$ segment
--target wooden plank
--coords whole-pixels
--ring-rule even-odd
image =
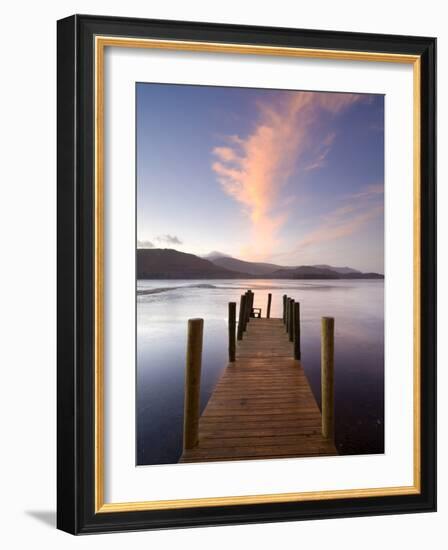
[[[228,427],[221,425],[217,428],[202,428],[201,433],[205,439],[214,438],[221,440],[226,438],[239,437],[265,437],[281,435],[320,435],[321,431],[321,426],[319,425],[307,427],[299,427],[295,425],[289,426],[280,426],[272,428],[252,426],[248,428],[234,428],[231,426]]]
[[[288,402],[276,401],[271,402],[251,403],[247,401],[241,400],[238,402],[228,402],[227,400],[218,402],[211,402],[204,412],[205,417],[209,412],[214,414],[216,410],[221,414],[229,410],[229,414],[233,410],[241,412],[254,411],[262,413],[264,411],[271,412],[273,404],[277,409],[277,411],[289,409],[293,411],[310,410],[317,410],[315,402],[310,396],[306,396],[299,401],[295,400],[289,400]]]
[[[320,434],[304,434],[301,433],[297,434],[262,436],[250,437],[252,436],[240,436],[221,438],[204,437],[201,441],[201,448],[225,449],[239,447],[259,447],[270,446],[268,447],[287,445],[297,445],[311,447],[317,445],[321,445],[322,441]]]
[[[204,422],[225,422],[234,424],[253,421],[265,423],[271,421],[282,422],[299,422],[302,420],[319,418],[319,422],[321,422],[321,417],[314,412],[295,411],[294,413],[285,413],[281,412],[276,415],[274,410],[272,414],[249,414],[244,416],[244,419],[238,415],[232,415],[224,416],[220,415],[216,416],[209,415],[207,416],[203,416],[201,420]]]
[[[334,453],[334,447],[330,444],[321,439],[319,443],[310,444],[306,445],[304,441],[299,443],[268,446],[236,447],[210,449],[199,446],[184,453],[185,457],[190,459],[195,458],[199,461],[205,458],[209,459],[220,460],[223,458],[230,458],[239,459],[251,457],[280,456],[287,456],[291,457],[298,456],[308,456],[312,454],[320,455]]]
[[[272,453],[270,454],[266,452],[258,456],[255,456],[251,454],[247,455],[239,455],[238,457],[232,456],[203,456],[199,457],[195,456],[190,457],[187,455],[183,456],[179,461],[181,463],[213,462],[253,460],[281,459],[290,458],[303,458],[316,457],[333,456],[337,453],[333,450],[325,451],[321,449],[312,451],[308,450],[302,453],[297,452],[293,453],[289,451],[282,453]]]
[[[235,399],[227,396],[221,397],[214,395],[207,405],[207,409],[213,406],[219,407],[221,406],[244,407],[248,408],[255,407],[267,404],[274,405],[281,405],[290,404],[294,406],[305,398],[311,399],[305,391],[298,392],[293,395],[288,394],[288,395],[273,396],[265,397],[266,396],[258,397],[240,397]],[[312,400],[311,403],[315,404]]]

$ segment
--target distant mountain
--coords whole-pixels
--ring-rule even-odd
[[[283,268],[276,271],[271,274],[271,278],[296,279],[338,279],[343,277],[344,275],[330,269],[320,268],[313,266],[302,266],[295,268]]]
[[[253,262],[249,262],[229,257],[217,257],[212,261],[190,254],[177,251],[173,249],[137,249],[137,279],[225,279],[248,278],[297,279],[384,279],[383,275],[376,273],[362,273],[349,267],[335,268],[324,264],[317,266],[284,267],[274,264]]]
[[[311,267],[319,268],[328,269],[336,272],[342,274],[357,273],[361,273],[360,271],[349,267],[335,267],[330,265],[324,264],[317,264],[319,265],[314,265]]]
[[[210,258],[215,265],[234,271],[243,272],[251,275],[258,276],[269,275],[275,271],[280,269],[283,267],[278,265],[267,263],[249,262],[230,257],[221,256],[221,257]]]
[[[213,251],[205,255],[201,256],[203,258],[212,261],[212,262],[217,259],[222,258],[228,257],[229,256],[218,251]]]
[[[137,279],[193,279],[246,278],[246,274],[227,270],[221,267],[215,265],[209,261],[194,255],[177,251],[173,249],[137,249]]]
[[[321,264],[309,266],[283,266],[275,264],[267,263],[243,261],[229,256],[217,255],[218,256],[208,258],[216,265],[223,268],[241,273],[245,273],[251,276],[256,277],[278,278],[293,279],[299,278],[303,279],[314,278],[333,279],[346,278],[350,279],[361,278],[375,278],[380,279],[384,276],[376,273],[370,273],[364,274],[358,270],[348,267],[336,267],[326,264]]]
[[[281,269],[272,273],[269,278],[280,279],[384,279],[383,275],[376,273],[364,273],[354,270],[347,272],[339,272],[334,270],[334,268],[329,268],[313,266],[302,266],[295,268]]]
[[[384,275],[379,273],[371,272],[364,273],[358,272],[354,272],[356,273],[351,273],[341,274],[341,278],[346,279],[384,279]]]

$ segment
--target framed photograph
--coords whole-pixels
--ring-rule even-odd
[[[58,22],[58,527],[72,534],[433,511],[436,505],[435,430],[436,249],[435,222],[435,38],[429,38],[75,15]]]

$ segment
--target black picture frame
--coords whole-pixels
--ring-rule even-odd
[[[362,516],[436,511],[436,146],[436,38],[261,27],[79,15],[57,21],[58,73],[57,81],[58,103],[57,111],[58,245],[58,306],[58,383],[57,527],[71,534],[153,529]],[[420,231],[421,269],[420,273],[421,401],[421,489],[419,494],[363,497],[305,501],[95,513],[95,451],[94,428],[95,406],[94,375],[95,256],[94,235],[95,214],[94,199],[95,132],[94,123],[94,39],[96,35],[271,46],[415,55],[421,58],[421,166]]]

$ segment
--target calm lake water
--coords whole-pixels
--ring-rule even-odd
[[[139,280],[137,286],[137,465],[177,463],[182,449],[183,401],[187,319],[198,317],[204,318],[204,343],[201,388],[201,410],[203,410],[227,362],[227,305],[229,301],[239,302],[240,295],[250,288],[256,293],[254,307],[261,307],[265,317],[268,292],[272,293],[271,317],[282,317],[282,294],[287,294],[301,303],[302,363],[316,399],[320,406],[320,317],[335,316],[335,399],[336,443],[340,454],[384,453],[384,282],[380,280],[252,280]]]

